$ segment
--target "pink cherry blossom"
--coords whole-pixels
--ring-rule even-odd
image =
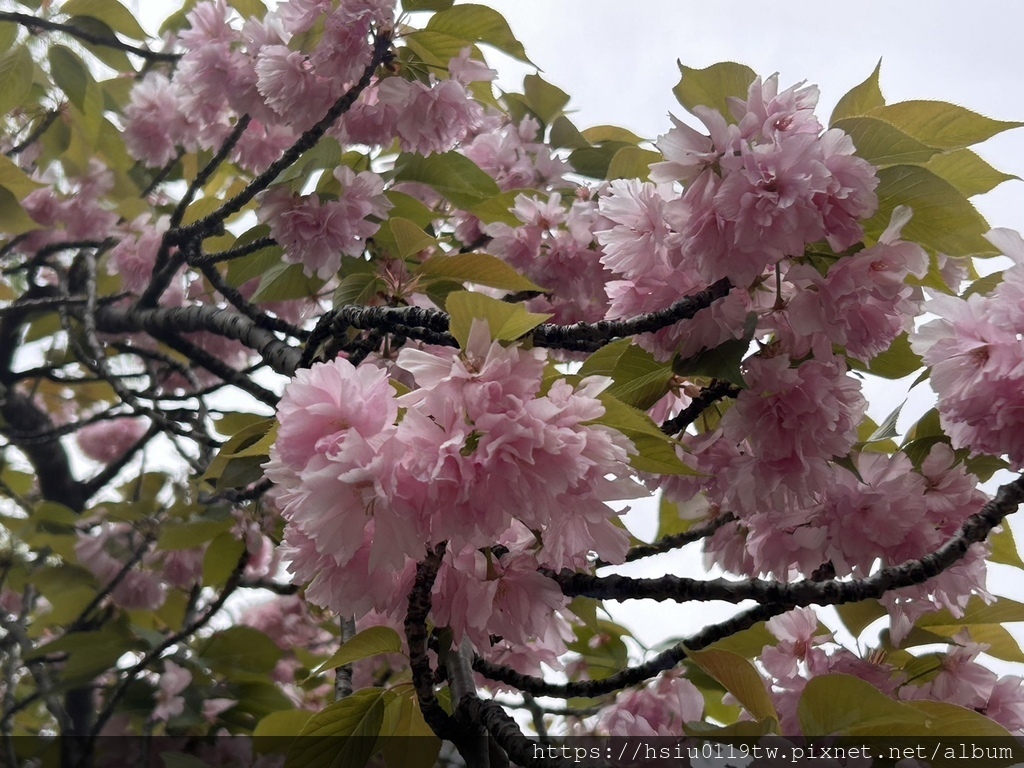
[[[96,461],[107,463],[117,460],[130,450],[146,432],[148,427],[144,420],[127,418],[104,420],[87,425],[76,432],[76,439],[79,447],[85,455]]]

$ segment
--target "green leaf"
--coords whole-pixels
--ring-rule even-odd
[[[551,126],[550,137],[550,143],[552,147],[559,148],[579,149],[589,146],[589,143],[584,136],[569,119],[564,116],[556,117]]]
[[[63,46],[52,46],[49,52],[51,71],[54,81],[65,93],[81,115],[82,123],[89,138],[94,142],[98,140],[103,118],[103,94],[84,64],[72,51]]]
[[[652,406],[668,392],[670,383],[674,375],[670,364],[657,361],[650,353],[631,343],[629,339],[624,339],[605,346],[591,355],[578,372],[582,376],[599,375],[612,377],[614,383],[607,391],[623,402],[641,410],[646,410]]]
[[[1024,563],[1019,554],[1012,531],[1008,524],[1004,523],[1001,529],[991,534],[988,539],[991,546],[991,553],[987,559],[991,562],[1006,564],[1024,570]]]
[[[491,255],[480,253],[459,254],[435,256],[414,269],[414,273],[427,277],[474,283],[512,292],[525,291],[543,292],[544,289],[521,275],[505,262]]]
[[[79,39],[75,41],[80,44],[104,64],[118,72],[134,72],[131,61],[123,50],[107,45],[90,43],[84,40]],[[89,34],[99,39],[115,41],[117,38],[110,26],[101,20],[91,16],[75,16],[68,20],[68,24]]]
[[[614,154],[606,172],[606,179],[610,180],[623,178],[647,180],[649,176],[649,169],[651,164],[663,160],[662,154],[637,147],[623,147]]]
[[[387,653],[402,653],[401,639],[395,630],[382,626],[374,626],[361,631],[339,647],[331,657],[320,664],[310,673],[310,678],[326,671],[377,655]]]
[[[256,18],[254,19],[263,19],[267,13],[267,6],[260,0],[229,0],[229,5],[237,10],[244,19]]]
[[[898,435],[896,427],[899,416],[903,406],[907,403],[905,399],[900,405],[896,407],[882,423],[868,438],[865,442],[871,442],[882,441],[896,437]]]
[[[454,35],[429,29],[422,29],[411,32],[404,37],[404,42],[424,64],[446,72],[451,59],[459,55],[461,50],[471,45],[469,41]]]
[[[22,198],[44,185],[29,177],[23,170],[4,155],[0,154],[0,186],[8,190],[20,198]]]
[[[243,453],[248,449],[260,444],[269,436],[272,442],[274,431],[275,420],[271,418],[261,418],[260,420],[243,428],[221,446],[217,455],[211,462],[202,479],[207,481],[220,479],[231,461],[237,456],[252,455]],[[268,449],[270,444],[265,444]]]
[[[0,59],[0,115],[6,115],[22,105],[31,90],[33,79],[33,72],[34,68],[31,54],[26,46],[21,45]]]
[[[369,304],[371,298],[377,294],[383,287],[383,281],[374,273],[352,273],[341,280],[333,296],[333,307],[337,309],[344,306]]]
[[[899,205],[908,205],[913,211],[913,216],[902,232],[902,239],[918,243],[927,249],[955,256],[978,255],[994,255],[997,249],[981,236],[989,230],[989,226],[969,201],[957,188],[928,169],[919,166],[899,165],[881,169],[878,173],[880,183],[876,191],[880,204],[878,212],[864,224],[865,232],[876,240],[889,224],[894,209]]]
[[[941,151],[927,145],[881,119],[872,117],[861,116],[841,119],[835,122],[834,127],[842,130],[849,134],[856,148],[856,154],[877,167],[883,167],[900,164],[923,164]]]
[[[451,35],[469,42],[486,43],[511,56],[528,64],[532,64],[526,55],[522,45],[515,37],[503,16],[493,9],[481,5],[465,4],[452,7],[435,14],[428,22],[426,29]]]
[[[438,241],[427,233],[416,223],[400,217],[390,217],[388,224],[396,244],[398,258],[405,259],[426,249],[438,246]]]
[[[687,657],[721,684],[755,719],[779,719],[763,679],[751,662],[742,656],[731,652],[719,649],[708,649],[703,651],[688,652]]]
[[[875,108],[869,112],[870,116],[879,118],[899,128],[908,134],[930,146],[942,149],[960,149],[983,141],[1009,129],[1021,127],[1024,123],[994,120],[953,104],[936,101],[914,100]]]
[[[853,88],[839,100],[830,118],[830,125],[834,126],[839,119],[863,115],[876,108],[884,106],[885,102],[879,87],[879,76],[881,61],[881,59],[866,80]]]
[[[469,208],[497,195],[500,191],[495,181],[468,158],[455,152],[434,154],[424,157],[419,155],[403,153],[396,162],[396,181],[411,181],[426,184],[440,193],[458,207]],[[453,10],[469,6],[456,6]]]
[[[990,737],[1013,738],[1012,734],[992,719],[973,710],[946,702],[925,700],[907,701],[908,705],[928,716],[927,735],[934,736],[948,736],[952,734],[983,738]],[[945,744],[942,753],[931,765],[942,764],[959,764],[961,760],[953,759],[947,761],[948,752],[951,748],[958,757],[961,753],[951,744]],[[1001,761],[985,760],[985,764],[992,766],[1005,764]],[[957,743],[956,747],[966,748]]]
[[[448,9],[454,4],[454,0],[402,0],[402,6],[405,11],[440,11]]]
[[[615,156],[621,149],[633,147],[629,144],[614,141],[605,143],[599,146],[585,147],[573,151],[568,158],[569,163],[577,173],[597,179],[604,179]]]
[[[60,9],[62,13],[73,16],[82,16],[94,18],[102,22],[112,30],[139,41],[147,40],[148,35],[135,18],[133,14],[116,0],[67,0]]]
[[[999,171],[969,149],[961,149],[935,155],[924,165],[927,169],[951,184],[964,195],[968,197],[986,193],[1005,181],[1020,180],[1019,177]]]
[[[849,675],[830,674],[818,676],[807,682],[796,710],[804,737],[831,735],[861,735],[865,734],[890,735],[914,735],[922,730],[928,720],[924,714],[908,705],[892,700],[869,683]]]
[[[608,125],[601,125],[588,128],[582,131],[581,135],[588,144],[601,144],[607,142],[618,142],[628,144],[637,145],[645,140],[627,129],[616,126]]]
[[[204,555],[203,564],[203,582],[204,586],[218,587],[225,584],[237,565],[245,549],[245,542],[239,540],[229,532],[225,532],[216,536],[208,546]]]
[[[644,412],[618,400],[615,396],[606,391],[600,394],[599,398],[605,407],[605,412],[596,422],[612,428],[620,432],[632,442],[638,453],[629,457],[631,466],[638,471],[659,474],[698,475],[697,471],[683,463],[676,453],[679,442],[664,434]]]
[[[220,534],[229,532],[233,526],[233,521],[229,518],[224,520],[216,520],[204,519],[178,524],[167,524],[161,528],[157,544],[157,549],[166,551],[190,549],[206,543]]]
[[[742,388],[747,387],[741,372],[741,365],[749,350],[756,326],[757,318],[756,313],[750,313],[746,320],[743,338],[727,340],[711,350],[706,349],[687,359],[676,359],[673,363],[673,369],[676,374],[686,377],[700,376],[728,381]]]
[[[517,199],[521,194],[531,198],[545,199],[545,195],[537,190],[521,189],[513,189],[501,193],[469,208],[469,212],[476,216],[484,223],[502,222],[518,228],[523,223],[516,215],[513,209]]]
[[[851,603],[842,604],[835,607],[846,629],[856,638],[870,625],[887,614],[885,609],[875,598]]]
[[[525,102],[534,114],[546,125],[562,113],[570,98],[566,92],[542,79],[538,74],[528,74],[524,79]]]
[[[346,698],[331,704],[309,719],[287,754],[285,768],[362,768],[377,750],[376,741],[381,732],[386,708],[397,694],[389,690],[372,688],[359,691]]]
[[[422,202],[416,198],[404,193],[388,189],[384,194],[392,204],[390,216],[410,220],[422,228],[426,228],[438,216]]]
[[[971,598],[962,618],[955,618],[947,609],[923,615],[915,622],[915,626],[904,643],[904,647],[911,647],[918,642],[918,636],[914,634],[919,630],[946,638],[950,638],[966,627],[973,641],[990,645],[987,653],[1002,659],[1014,661],[1024,661],[1024,655],[1016,641],[1003,625],[1007,623],[1024,621],[1024,604],[1002,597],[997,598],[991,605],[987,604],[978,596]]]
[[[760,622],[747,629],[711,644],[710,648],[730,651],[746,658],[751,659],[761,654],[766,646],[777,646],[778,640],[768,630],[764,622]]]
[[[307,299],[316,295],[326,282],[315,275],[307,277],[302,264],[291,264],[281,261],[270,268],[262,277],[258,287],[251,297],[250,301],[259,302],[283,301],[298,299]]]
[[[420,711],[414,690],[409,687],[387,705],[389,718],[392,722],[391,737],[385,742],[382,752],[385,762],[389,766],[400,766],[404,768],[432,768],[435,764],[441,746],[441,742],[426,723]]]
[[[260,674],[265,674],[273,670],[283,653],[274,641],[261,631],[247,626],[235,626],[216,632],[197,648],[197,652],[210,666],[213,671],[229,675],[238,672]]]
[[[305,726],[314,713],[307,710],[286,709],[273,712],[260,719],[253,731],[254,745],[259,752],[266,754],[286,752],[289,746]]]
[[[17,197],[6,187],[0,186],[0,232],[12,235],[18,235],[40,227],[31,219],[22,207]]]
[[[673,89],[673,93],[680,104],[691,112],[695,106],[704,106],[717,110],[730,122],[735,122],[728,107],[727,97],[746,98],[750,86],[757,77],[755,72],[749,67],[733,62],[725,62],[717,63],[703,69],[693,69],[677,62],[681,75],[680,81]]]
[[[447,295],[446,310],[450,316],[450,331],[464,350],[468,341],[473,319],[482,319],[487,321],[492,339],[499,341],[514,341],[529,333],[537,326],[549,319],[550,315],[529,312],[518,304],[512,304],[477,293],[458,291]]]
[[[0,22],[0,50],[8,51],[12,49],[17,39],[20,29],[18,24],[11,22]]]
[[[923,365],[922,359],[911,349],[907,333],[904,333],[894,339],[889,348],[876,356],[866,365],[860,361],[853,358],[847,358],[851,368],[855,370],[867,372],[886,379],[894,380],[903,378],[919,370]]]

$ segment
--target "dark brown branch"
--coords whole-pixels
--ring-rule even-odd
[[[685,408],[676,416],[661,425],[661,429],[665,434],[674,435],[683,431],[694,422],[708,408],[716,402],[726,397],[736,397],[740,391],[739,387],[729,382],[715,379],[708,387],[704,388],[700,394]]]
[[[631,547],[625,557],[625,562],[631,562],[648,557],[668,552],[709,537],[725,524],[735,521],[737,519],[730,513],[724,513],[714,520],[702,526],[681,533],[665,536],[650,544],[642,544]],[[610,565],[599,560],[597,566]]]
[[[101,331],[112,334],[138,332],[145,332],[157,338],[171,334],[206,331],[238,341],[261,356],[273,370],[288,376],[294,374],[301,354],[300,350],[281,341],[271,332],[258,327],[252,320],[234,311],[204,305],[197,306],[143,309],[135,307],[99,307],[96,314],[97,328]]]
[[[983,541],[994,527],[998,525],[1024,501],[1024,476],[999,488],[996,496],[977,513],[968,518],[957,535],[934,552],[916,560],[884,568],[869,577],[848,581],[807,579],[789,584],[771,580],[751,579],[736,581],[717,579],[704,581],[668,575],[650,579],[632,578],[618,575],[598,576],[563,571],[554,577],[566,595],[618,600],[649,599],[659,601],[670,600],[678,602],[715,600],[737,603],[747,600],[793,606],[836,605],[880,597],[893,590],[922,583],[938,575],[962,558],[972,544]]]
[[[431,592],[444,554],[445,545],[441,544],[417,564],[415,581],[410,593],[407,613],[404,625],[414,685],[420,709],[425,721],[440,738],[453,739],[458,729],[453,719],[440,706],[433,689],[434,674],[427,655],[428,633],[426,622],[432,606]]]
[[[507,667],[490,662],[478,657],[474,661],[474,669],[487,678],[510,685],[531,695],[564,698],[601,696],[644,681],[675,666],[686,657],[687,652],[701,650],[716,642],[789,610],[792,606],[778,605],[759,605],[720,623],[710,626],[643,663],[623,670],[600,680],[589,680],[559,684],[546,681],[541,678],[520,673]]]
[[[578,351],[593,351],[613,341],[641,333],[657,331],[681,321],[691,318],[730,290],[729,282],[723,280],[698,293],[679,300],[666,309],[622,320],[604,321],[568,325],[542,324],[536,327],[530,335],[535,346]],[[430,343],[452,346],[457,344],[449,332],[449,316],[446,312],[416,307],[383,307],[345,306],[335,311],[332,317],[326,319],[322,323],[339,322],[346,326],[366,330],[371,329],[397,333]]]
[[[190,257],[188,261],[193,266],[199,266],[218,263],[244,257],[278,244],[272,237],[263,237],[246,244],[234,247],[224,251],[207,254],[201,254]]]
[[[91,33],[69,24],[60,23],[17,12],[0,12],[0,22],[6,21],[22,25],[33,33],[41,29],[51,31],[62,32],[90,44],[113,48],[134,54],[152,62],[175,62],[181,58],[180,54],[153,51],[123,42],[115,37],[108,37]]]
[[[5,154],[9,157],[14,157],[22,152],[33,144],[45,134],[59,116],[61,111],[60,106],[58,108],[46,111],[44,118],[35,129],[34,128],[23,141],[9,149]]]

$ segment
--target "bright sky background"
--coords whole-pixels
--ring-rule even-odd
[[[820,87],[819,119],[826,122],[835,103],[852,87],[865,79],[881,58],[881,89],[890,103],[914,98],[950,101],[997,119],[1024,121],[1024,50],[1019,35],[1024,26],[1024,4],[1002,0],[899,0],[863,0],[834,5],[816,0],[788,0],[784,3],[701,0],[479,0],[501,11],[546,79],[571,94],[571,117],[579,128],[615,123],[652,140],[669,128],[668,112],[682,113],[670,90],[680,79],[676,61],[698,68],[726,59],[747,64],[764,77],[779,72],[781,88],[805,80]],[[715,618],[733,613],[730,607],[660,604],[653,615],[649,604],[632,602],[615,611],[616,618],[634,628],[645,642],[653,643],[671,634],[685,634]],[[975,201],[991,225],[1024,230],[1024,182],[1014,181]],[[998,169],[1024,178],[1024,128],[996,137],[980,147],[980,153]],[[488,50],[488,57],[501,76],[498,84],[509,90],[520,90],[522,76],[533,70]],[[166,0],[126,0],[152,29],[180,4]],[[1021,572],[993,568],[992,590],[1022,599]],[[700,574],[696,552],[693,557],[672,559],[670,568],[684,576]],[[642,570],[646,576],[665,571],[665,557]],[[900,401],[890,399],[872,414],[884,416]],[[904,410],[915,418],[929,405]],[[882,387],[867,392],[873,400]]]

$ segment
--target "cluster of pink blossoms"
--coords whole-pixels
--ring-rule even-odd
[[[781,733],[794,734],[802,733],[797,709],[801,696],[810,678],[828,674],[847,674],[869,682],[882,692],[902,701],[929,700],[949,703],[982,713],[1010,731],[1017,732],[1024,726],[1024,679],[1015,675],[999,676],[974,660],[989,647],[972,642],[964,631],[951,638],[954,645],[948,656],[943,658],[938,673],[925,681],[908,679],[906,673],[879,659],[865,660],[844,648],[835,646],[831,633],[820,633],[818,618],[810,608],[800,608],[767,621],[766,627],[777,640],[777,644],[766,646],[760,656],[774,704],[780,719]]]
[[[632,480],[627,457],[633,446],[617,431],[592,423],[605,413],[598,396],[610,381],[594,376],[575,387],[561,379],[545,387],[546,362],[542,351],[490,343],[487,324],[477,321],[463,354],[447,349],[402,350],[396,366],[412,375],[419,388],[399,397],[384,370],[339,359],[301,371],[286,389],[279,406],[280,429],[266,472],[279,488],[278,502],[287,521],[285,539],[291,571],[312,602],[358,617],[372,610],[394,616],[403,616],[416,561],[444,541],[447,548],[434,589],[434,617],[485,652],[510,654],[536,642],[534,660],[555,663],[569,633],[565,598],[556,584],[538,573],[538,568],[582,568],[594,554],[610,561],[622,561],[628,541],[605,502],[638,496],[644,490]],[[492,635],[504,639],[492,649]]]
[[[969,448],[974,454],[1007,455],[1014,470],[1024,468],[1024,363],[1020,362],[1024,336],[1024,241],[1018,233],[998,228],[989,233],[988,239],[1016,264],[1004,272],[1002,282],[987,296],[973,294],[965,299],[945,296],[934,298],[924,308],[940,318],[926,324],[911,336],[912,347],[931,368],[930,382],[937,395],[942,427],[956,448]]]
[[[615,181],[600,201],[600,211],[610,225],[596,231],[603,265],[612,273],[607,285],[611,320],[656,311],[725,277],[736,287],[728,296],[698,314],[684,329],[668,328],[638,341],[664,360],[678,352],[685,357],[740,335],[746,313],[758,312],[760,330],[771,332],[798,327],[806,338],[792,352],[800,358],[812,345],[821,350],[831,334],[867,346],[850,354],[872,356],[889,344],[871,336],[884,325],[889,341],[905,327],[909,296],[895,283],[907,274],[919,272],[918,251],[862,255],[860,272],[885,271],[884,286],[876,278],[858,286],[850,265],[818,282],[803,264],[806,246],[823,241],[837,253],[857,244],[864,237],[860,222],[875,212],[877,179],[870,164],[854,155],[853,141],[839,129],[824,131],[813,113],[818,91],[812,87],[794,87],[779,93],[776,77],[752,83],[746,100],[731,99],[732,122],[708,107],[694,109],[711,134],[704,135],[678,121],[657,143],[667,160],[651,165],[651,182]],[[766,269],[779,268],[780,292],[760,283]],[[780,303],[799,293],[812,294],[796,307],[780,311]],[[899,248],[897,228],[878,248]],[[805,319],[821,330],[803,331]],[[854,316],[867,297],[869,308]],[[674,183],[686,185],[680,194]],[[800,291],[814,284],[816,291]]]
[[[317,123],[360,77],[371,61],[371,34],[394,26],[395,0],[347,0],[334,4],[305,0],[283,3],[261,20],[249,19],[239,28],[231,25],[233,13],[224,0],[205,0],[188,13],[189,28],[177,36],[185,52],[171,77],[151,72],[133,91],[127,114],[125,141],[132,155],[157,168],[175,159],[179,147],[189,151],[219,148],[241,115],[251,117],[230,158],[248,171],[262,172],[305,131]],[[492,78],[494,73],[463,55],[452,60],[452,78],[426,83],[392,76],[374,82],[331,131],[342,142],[386,147],[397,137],[403,150],[422,154],[449,151],[480,121],[483,112],[464,87],[472,81]],[[312,51],[293,50],[289,43],[322,23],[323,31]]]
[[[384,183],[380,176],[369,171],[357,173],[341,165],[332,173],[343,189],[337,200],[321,202],[318,195],[294,196],[284,187],[275,187],[263,195],[258,213],[259,220],[269,223],[271,235],[284,249],[285,262],[303,265],[304,272],[326,280],[339,271],[342,255],[355,257],[361,255],[366,246],[366,240],[377,232],[380,223],[368,221],[367,217],[383,218],[392,205],[383,194]]]

